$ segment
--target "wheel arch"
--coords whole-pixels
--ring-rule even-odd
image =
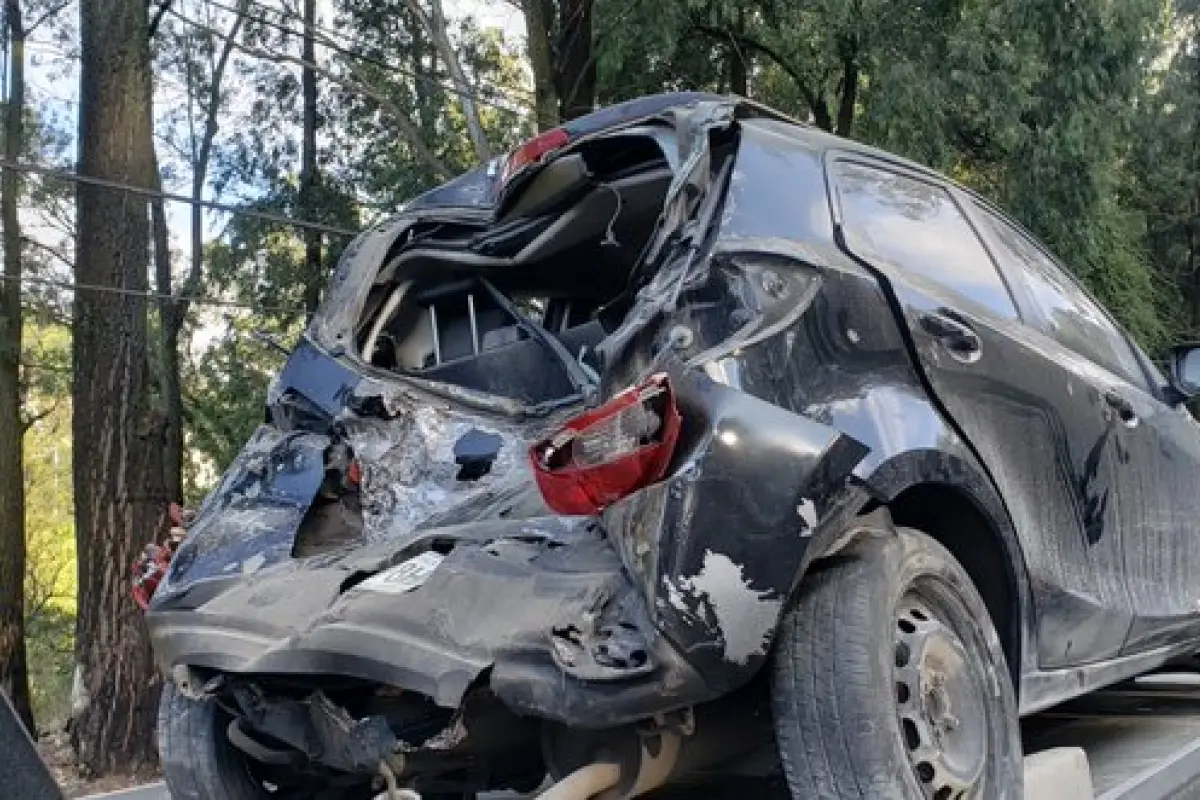
[[[969,492],[953,484],[924,482],[907,487],[886,504],[894,525],[918,530],[934,539],[947,549],[963,567],[983,599],[1001,640],[1015,689],[1019,690],[1023,656],[1026,651],[1024,639],[1027,628],[1020,588],[1023,572],[1019,552],[1014,556],[999,526]]]
[[[871,498],[858,512],[858,518],[884,511],[892,525],[920,530],[942,544],[961,563],[984,600],[1001,641],[1016,692],[1020,692],[1021,676],[1037,670],[1036,620],[1029,581],[1022,549],[1004,503],[985,473],[974,465],[970,453],[926,450],[896,454],[859,482]],[[810,564],[812,569],[820,569],[819,561],[838,546],[836,537],[820,543]]]

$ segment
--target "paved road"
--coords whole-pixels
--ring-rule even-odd
[[[83,800],[131,800],[171,800],[163,783],[150,785],[140,788],[110,793],[89,796]]]
[[[82,800],[171,800],[164,784],[158,783],[139,788],[106,794],[92,795]],[[520,796],[509,793],[496,793],[482,796],[480,800],[520,800]]]

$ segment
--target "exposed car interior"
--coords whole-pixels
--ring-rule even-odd
[[[608,333],[599,313],[623,295],[629,284],[631,273],[652,234],[673,176],[668,153],[670,144],[653,129],[640,129],[586,143],[569,155],[556,160],[507,197],[495,223],[485,228],[431,224],[415,231],[378,275],[356,333],[362,358],[375,367],[486,392],[533,404],[570,396],[579,388],[572,371],[594,376],[593,349]],[[566,355],[578,365],[577,371],[562,363]]]

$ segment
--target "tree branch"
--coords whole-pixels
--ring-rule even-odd
[[[27,236],[22,236],[22,243],[31,246],[47,254],[60,262],[70,270],[74,270],[74,262],[63,255],[53,248]]]
[[[29,415],[22,415],[21,422],[21,430],[23,436],[26,433],[39,422],[55,413],[58,409],[60,404],[60,399],[56,398],[49,408],[43,410]]]
[[[218,58],[213,68],[203,135],[195,162],[192,189],[193,200],[201,201],[207,180],[209,164],[216,136],[219,130],[218,115],[220,109],[223,80],[233,51],[236,45],[236,38],[245,21],[249,8],[249,0],[239,0],[236,9],[237,15],[224,37],[224,41]],[[189,308],[188,298],[198,292],[203,276],[202,259],[198,239],[203,219],[203,208],[196,202],[193,206],[193,242],[192,255],[189,271],[178,294],[179,300],[164,321],[170,328],[168,339],[177,334],[187,316]]]
[[[72,0],[65,0],[49,9],[40,16],[30,25],[25,30],[26,35],[30,35],[42,24],[62,11],[71,4]]]
[[[731,40],[746,48],[757,51],[773,61],[794,81],[799,92],[809,106],[817,125],[823,129],[833,131],[833,122],[826,101],[815,93],[808,85],[804,77],[797,68],[772,47],[743,33],[739,33],[704,24],[692,25],[696,31],[714,38]]]
[[[480,162],[486,162],[491,159],[492,154],[483,128],[470,86],[457,53],[453,49],[446,28],[446,21],[440,0],[431,0],[431,13],[427,14],[420,4],[419,0],[404,0],[406,5],[426,29],[447,66],[451,79],[458,91],[461,105],[467,124],[469,134]]]
[[[327,79],[375,101],[388,113],[407,140],[415,155],[433,172],[444,181],[453,178],[455,174],[424,142],[416,126],[405,112],[383,93],[358,79],[352,79],[339,75],[324,67],[287,53],[272,52],[236,41],[233,46],[250,56],[270,61],[291,63],[309,69]],[[168,12],[196,28],[216,36],[222,36],[221,32],[177,12]],[[346,64],[353,75],[359,75],[352,65]]]
[[[149,23],[148,36],[151,40],[155,37],[157,30],[166,14],[170,11],[174,0],[160,0],[154,16]]]

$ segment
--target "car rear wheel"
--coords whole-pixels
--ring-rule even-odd
[[[269,796],[261,786],[256,786],[244,758],[227,742],[226,729],[231,720],[212,700],[194,700],[184,695],[172,681],[166,681],[159,706],[158,733],[160,757],[167,787],[173,800],[203,800],[220,797],[229,800],[253,800]]]
[[[164,687],[159,707],[158,728],[159,748],[165,782],[172,800],[257,800],[269,798],[295,800],[365,800],[375,795],[370,789],[370,780],[346,776],[339,782],[324,780],[319,776],[281,768],[270,774],[268,767],[250,759],[232,745],[226,735],[232,718],[213,700],[196,700],[188,697],[169,680]]]
[[[955,800],[962,798],[1019,798],[1022,793],[1021,751],[1015,697],[1002,649],[983,602],[963,568],[944,547],[918,530],[878,530],[850,555],[835,557],[808,577],[781,628],[772,671],[772,701],[781,759],[792,797],[895,797]]]

